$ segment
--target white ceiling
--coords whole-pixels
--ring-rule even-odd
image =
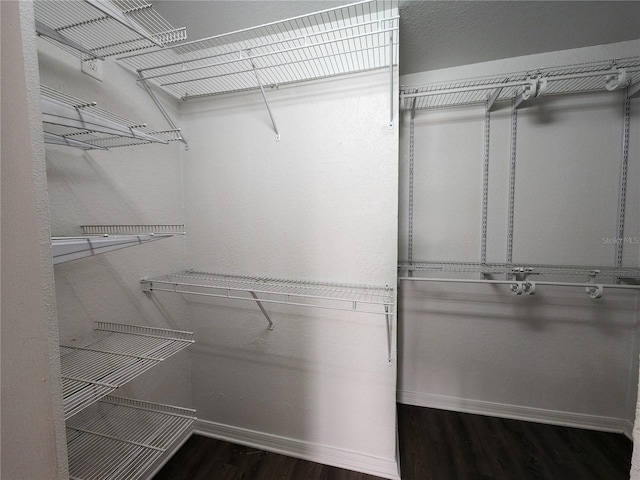
[[[400,73],[404,74],[523,55],[631,40],[640,38],[640,1],[618,1],[614,0],[592,1],[510,1],[400,0]],[[349,1],[320,0],[154,0],[154,7],[175,27],[186,26],[189,39],[194,40],[350,3]]]

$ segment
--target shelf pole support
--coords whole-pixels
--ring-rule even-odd
[[[391,128],[393,127],[394,109],[394,77],[393,64],[394,50],[393,33],[393,29],[390,33],[389,46],[389,60],[390,82],[390,114],[389,127]]]
[[[630,102],[631,97],[628,86],[624,93],[623,116],[622,154],[620,166],[619,186],[618,195],[618,214],[615,247],[615,267],[621,267],[623,258],[623,251],[626,203],[627,177],[628,168],[629,146],[630,118]]]
[[[255,300],[258,306],[263,314],[267,320],[269,324],[268,329],[270,330],[274,330],[274,325],[268,314],[265,309],[262,303],[254,291],[250,291],[250,293]]]
[[[415,154],[414,150],[415,136],[415,125],[415,110],[416,98],[413,98],[410,118],[409,141],[409,176],[408,209],[408,262],[413,263],[413,233],[414,211],[414,162]]]
[[[147,93],[151,98],[160,112],[172,129],[179,132],[179,139],[185,146],[185,150],[189,151],[189,146],[187,140],[183,136],[181,130],[175,124],[172,119],[151,88],[146,79],[141,71],[137,71],[140,82]]]
[[[483,177],[482,200],[481,237],[481,262],[486,262],[488,211],[488,193],[489,171],[490,136],[490,112],[499,91],[498,89],[492,96],[488,97],[485,107],[484,126],[483,159]],[[481,278],[484,278],[484,274],[481,274]]]
[[[262,81],[257,68],[252,60],[250,62],[258,83],[262,96],[264,101],[276,135],[276,141],[280,141],[280,134],[277,126],[273,116],[265,93]]]
[[[511,110],[511,126],[510,149],[509,185],[508,210],[507,239],[506,263],[511,265],[513,258],[513,243],[514,221],[515,188],[516,162],[517,127],[517,109],[522,100],[514,97]],[[507,280],[511,275],[507,274]]]

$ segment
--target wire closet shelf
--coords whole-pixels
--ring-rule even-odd
[[[172,141],[182,141],[179,129],[157,131],[150,128],[144,123],[132,121],[97,107],[95,102],[89,102],[74,97],[47,86],[41,85],[41,100],[43,116],[43,128],[45,135],[45,143],[63,145],[89,150],[94,149],[105,150],[111,148],[158,143],[166,144]]]
[[[96,322],[94,337],[80,346],[60,346],[64,413],[67,419],[109,394],[119,387],[190,345],[194,342],[193,333],[140,326],[134,326],[111,323]]]
[[[146,472],[160,456],[176,442],[188,434],[195,419],[195,410],[118,397],[108,396],[67,421],[67,443],[70,474],[70,478],[76,480],[102,479],[117,480],[130,480],[144,478]]]
[[[377,286],[301,281],[188,271],[155,278],[141,280],[144,291],[159,291],[252,301],[262,303],[272,303],[389,315],[394,302],[393,288],[388,286],[381,287]]]
[[[398,62],[398,18],[397,0],[374,0],[360,2],[311,14],[176,45],[158,50],[123,56],[118,58],[137,71],[141,80],[150,81],[162,87],[178,98],[184,99],[257,89],[262,85],[272,87],[310,80],[391,67]]]
[[[422,110],[486,104],[490,100],[492,103],[510,101],[519,96],[525,100],[548,95],[574,94],[617,90],[632,85],[637,85],[640,80],[640,56],[601,62],[596,62],[541,69],[474,78],[450,82],[444,82],[421,85],[402,85],[400,89],[402,110]]]
[[[84,60],[95,59],[103,59],[107,57],[165,45],[186,40],[186,28],[174,28],[159,14],[154,10],[151,4],[143,0],[35,0],[34,7],[37,33],[43,38],[56,44],[66,51]]]

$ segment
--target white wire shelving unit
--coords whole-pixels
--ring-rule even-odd
[[[520,102],[543,96],[613,91],[623,89],[628,86],[637,85],[640,80],[640,56],[608,61],[596,62],[533,70],[422,85],[404,85],[400,86],[401,109],[411,111],[477,105],[483,105],[490,101],[491,107],[496,103],[516,100]]]
[[[81,226],[82,236],[59,236],[51,238],[53,264],[55,265],[87,257],[172,237],[176,235],[184,235],[184,225],[92,225],[88,226]]]
[[[146,124],[129,120],[97,107],[95,102],[89,102],[79,99],[41,84],[41,102],[45,143],[63,145],[88,150],[94,149],[105,150],[112,148],[157,143],[166,144],[172,141],[183,141],[179,129],[157,131],[149,128]]]
[[[144,79],[164,88],[178,98],[186,99],[256,89],[266,86],[273,87],[309,80],[389,67],[397,64],[398,53],[398,12],[396,0],[375,0],[360,2],[242,30],[176,45],[159,50],[120,57],[122,61],[136,70]]]
[[[94,336],[77,346],[64,345],[60,347],[63,393],[64,419],[68,419],[141,374],[152,368],[171,356],[194,343],[192,332],[187,332],[140,326],[134,326],[102,322],[96,322]]]
[[[173,445],[188,435],[195,419],[195,410],[118,397],[108,396],[67,421],[67,442],[70,476],[74,480],[105,479],[114,480],[132,480],[145,478],[145,472]]]
[[[268,328],[273,331],[274,325],[263,304],[281,304],[382,315],[386,317],[388,348],[388,362],[392,361],[391,355],[392,317],[395,300],[393,287],[387,286],[379,286],[348,284],[301,281],[190,271],[186,271],[167,275],[141,280],[142,288],[144,292],[168,292],[194,296],[213,297],[237,300],[253,301],[257,304],[268,322]]]
[[[144,0],[35,0],[34,6],[36,25],[36,33],[41,37],[56,44],[66,51],[84,60],[98,59],[156,47],[162,47],[168,44],[186,40],[186,29],[173,27]]]

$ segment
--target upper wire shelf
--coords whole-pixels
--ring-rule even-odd
[[[525,99],[547,95],[569,94],[616,90],[640,82],[640,57],[631,57],[611,61],[580,64],[561,67],[547,68],[475,78],[451,82],[412,86],[408,85],[401,86],[401,110],[420,110],[483,104],[489,101],[493,103],[511,100],[519,96]]]
[[[34,4],[36,31],[40,36],[57,44],[62,48],[84,60],[93,59],[103,59],[107,57],[165,45],[186,40],[186,28],[173,28],[161,15],[154,10],[151,4],[143,0],[36,0]]]
[[[187,271],[155,278],[142,280],[144,291],[160,291],[254,301],[261,303],[275,303],[388,315],[394,302],[393,288],[376,286],[302,281]]]
[[[171,141],[183,141],[179,129],[160,131],[156,131],[150,128],[146,124],[129,120],[97,107],[95,102],[88,102],[61,92],[45,85],[41,85],[41,100],[43,119],[43,128],[45,135],[45,143],[63,145],[89,150],[94,149],[99,149],[103,150],[111,148],[156,143],[166,144]]]
[[[113,323],[97,322],[94,335],[89,342],[79,346],[60,346],[63,393],[63,402],[65,419],[69,418],[162,361],[193,343],[193,333],[139,326],[122,325]]]
[[[91,479],[130,480],[144,478],[144,474],[160,456],[188,433],[195,419],[195,410],[112,396],[107,396],[97,403],[67,421],[67,441],[70,479]]]
[[[159,85],[177,97],[183,99],[256,89],[261,88],[255,72],[259,71],[263,85],[273,87],[298,82],[388,67],[398,63],[398,18],[397,0],[368,0],[311,14],[176,45],[164,49],[123,56],[121,60],[136,70],[141,78]]]

